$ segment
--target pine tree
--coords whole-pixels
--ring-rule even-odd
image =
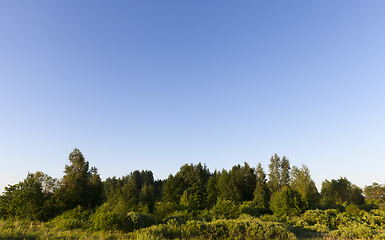
[[[209,179],[207,183],[206,194],[207,195],[206,202],[206,206],[209,207],[213,207],[215,204],[217,200],[218,196],[218,187],[217,185],[220,174],[215,170],[214,172]]]
[[[239,203],[242,201],[242,193],[238,188],[234,180],[230,178],[230,174],[225,170],[223,170],[218,180],[217,187],[218,185],[218,194],[220,199],[224,200],[228,200]]]

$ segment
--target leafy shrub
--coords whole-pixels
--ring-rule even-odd
[[[213,215],[212,211],[211,211],[207,209],[199,211],[198,215],[196,219],[201,220],[208,221],[212,221],[213,217]]]
[[[140,213],[131,212],[127,214],[126,225],[125,231],[132,231],[137,229],[144,228],[157,224],[157,223],[153,215],[148,214],[144,214]]]
[[[251,216],[258,217],[264,214],[272,214],[272,212],[270,209],[264,208],[260,208],[253,206],[252,202],[243,202],[239,207],[239,208],[238,212],[241,214],[247,214]]]
[[[186,222],[186,221],[183,217],[179,216],[171,216],[167,217],[164,221],[165,224],[166,222],[166,224],[170,221],[172,221],[176,222],[180,225],[185,224]]]
[[[165,202],[161,201],[156,203],[155,208],[154,215],[157,222],[162,222],[166,217],[171,215],[172,214],[176,211],[181,210],[181,208],[179,205],[172,202]]]
[[[248,215],[242,215],[237,219],[222,219],[210,222],[191,220],[186,222],[186,224],[180,225],[176,220],[170,220],[165,224],[156,225],[145,229],[141,229],[133,232],[131,236],[150,236],[154,239],[169,238],[180,238],[215,239],[296,239],[295,235],[289,231],[287,227],[281,223],[264,222],[257,218],[252,217]]]
[[[90,220],[91,220],[93,225],[92,228],[94,230],[124,230],[124,224],[125,218],[124,214],[119,213],[110,211],[108,208],[107,204],[104,204],[98,208],[95,213],[90,216]]]
[[[100,230],[108,231],[111,230],[127,232],[142,228],[148,227],[157,223],[153,215],[148,214],[144,214],[133,212],[127,214],[111,211],[108,206],[105,204],[100,207],[97,210],[90,218],[93,224],[92,229],[97,231]]]
[[[376,231],[365,225],[350,225],[352,226],[340,228],[336,230],[329,232],[329,236],[336,238],[343,239],[354,239],[359,238],[366,239],[373,238],[376,233]]]
[[[303,215],[303,219],[308,223],[311,225],[316,224],[320,224],[329,225],[330,216],[324,211],[317,209],[315,210],[307,210]]]
[[[238,208],[236,204],[234,202],[229,200],[219,199],[211,210],[220,218],[237,218],[238,214]]]
[[[276,215],[280,217],[285,216],[296,216],[300,214],[305,209],[305,205],[299,192],[287,186],[286,186],[279,192],[274,193],[271,199],[270,204],[270,208],[273,212]]]
[[[67,211],[52,220],[52,221],[56,226],[59,229],[70,230],[80,228],[86,228],[88,225],[88,220],[89,214],[88,212],[83,210],[81,206],[78,206],[77,208],[70,210]]]
[[[360,210],[357,205],[351,204],[349,204],[345,209],[345,213],[349,216],[356,216],[360,214]]]
[[[265,214],[259,217],[262,221],[265,221],[278,222],[279,220],[277,217],[271,214]]]
[[[301,228],[305,228],[309,226],[308,222],[304,221],[306,220],[300,219],[293,224],[295,227]]]
[[[312,226],[306,228],[309,229],[310,229],[316,232],[329,232],[329,227],[323,224],[318,224],[318,223]]]

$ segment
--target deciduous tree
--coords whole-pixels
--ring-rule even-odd
[[[281,159],[277,154],[273,154],[275,155],[271,157],[269,167],[269,175],[268,173],[269,178],[268,185],[271,192],[274,193],[281,190],[284,186],[288,186],[290,182],[290,163],[288,159],[284,155],[281,161]]]
[[[311,179],[310,172],[307,166],[303,164],[301,169],[297,168],[299,167],[294,166],[291,171],[291,182],[290,186],[301,194],[302,198],[303,201],[306,206],[306,208],[314,209],[314,208],[318,207],[319,203],[320,197],[315,184],[313,180]]]

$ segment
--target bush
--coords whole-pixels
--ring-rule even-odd
[[[296,216],[300,214],[305,208],[305,206],[302,200],[302,198],[298,191],[294,190],[287,186],[286,186],[279,192],[274,193],[271,199],[270,204],[270,208],[273,212],[273,213],[279,217],[288,216]]]
[[[185,224],[186,222],[186,221],[183,217],[179,216],[171,216],[167,217],[164,221],[165,224],[166,222],[166,224],[170,221],[176,222],[180,225]]]
[[[316,232],[329,232],[329,227],[323,224],[316,224],[307,228],[310,229]]]
[[[232,219],[228,220],[224,219],[218,220],[211,222],[199,221],[195,220],[187,221],[186,224],[182,225],[171,219],[167,224],[162,224],[139,230],[132,233],[131,237],[144,236],[150,236],[154,239],[169,238],[167,239],[180,238],[187,239],[191,238],[196,239],[296,239],[295,235],[289,231],[287,227],[281,223],[264,222],[256,218],[246,215],[242,215],[237,219]]]
[[[311,225],[315,224],[319,224],[330,225],[329,223],[330,217],[326,212],[318,209],[314,210],[307,210],[303,215],[303,219],[308,223]]]
[[[237,218],[238,216],[238,208],[236,204],[232,201],[229,200],[219,199],[215,205],[212,209],[213,212],[220,218]]]
[[[157,202],[155,206],[155,210],[154,212],[155,218],[157,222],[161,222],[168,216],[169,216],[176,211],[181,210],[181,207],[177,204],[170,202]]]
[[[345,227],[329,232],[329,236],[336,238],[343,239],[358,239],[356,238],[363,239],[368,239],[373,238],[376,233],[376,232],[369,227],[364,225],[352,225],[354,226]]]
[[[127,226],[125,230],[132,231],[137,229],[149,227],[153,225],[156,225],[157,223],[153,215],[148,214],[144,214],[140,213],[131,212],[129,213],[128,213],[126,221]]]
[[[124,229],[124,224],[125,218],[124,214],[119,213],[110,211],[108,208],[107,204],[104,204],[98,208],[95,213],[91,215],[90,220],[91,220],[93,225],[92,228],[94,230],[116,230],[123,231]]]
[[[279,220],[277,217],[271,214],[265,214],[259,217],[262,221],[265,221],[278,222]]]
[[[351,204],[349,204],[345,209],[345,213],[349,216],[358,216],[360,214],[360,210],[357,205]]]
[[[148,214],[144,214],[133,212],[127,214],[111,211],[108,206],[105,204],[100,207],[97,210],[90,218],[93,224],[92,229],[98,231],[98,230],[109,231],[113,230],[114,231],[118,231],[129,232],[137,229],[142,228],[148,227],[157,223],[153,215]]]
[[[251,202],[243,202],[239,207],[238,212],[241,214],[247,214],[251,216],[258,217],[264,214],[272,214],[272,212],[270,209],[264,208],[259,208],[252,205]]]
[[[88,226],[88,222],[89,214],[88,212],[83,210],[81,206],[78,206],[77,208],[70,210],[67,211],[52,220],[52,221],[56,226],[58,229],[69,230],[80,228],[87,228]]]

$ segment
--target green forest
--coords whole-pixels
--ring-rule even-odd
[[[259,162],[254,167],[246,163],[236,165],[229,169],[210,171],[206,165],[201,163],[183,165],[175,175],[170,174],[166,180],[155,180],[150,170],[135,170],[122,177],[109,177],[103,182],[96,167],[91,167],[79,149],[75,148],[69,155],[69,165],[65,165],[63,178],[56,179],[43,172],[29,173],[25,179],[17,184],[6,187],[0,197],[0,239],[385,239],[385,185],[375,183],[362,189],[355,185],[346,178],[333,179],[323,181],[319,192],[306,165],[299,167],[290,165],[289,158],[272,155],[266,171]]]

